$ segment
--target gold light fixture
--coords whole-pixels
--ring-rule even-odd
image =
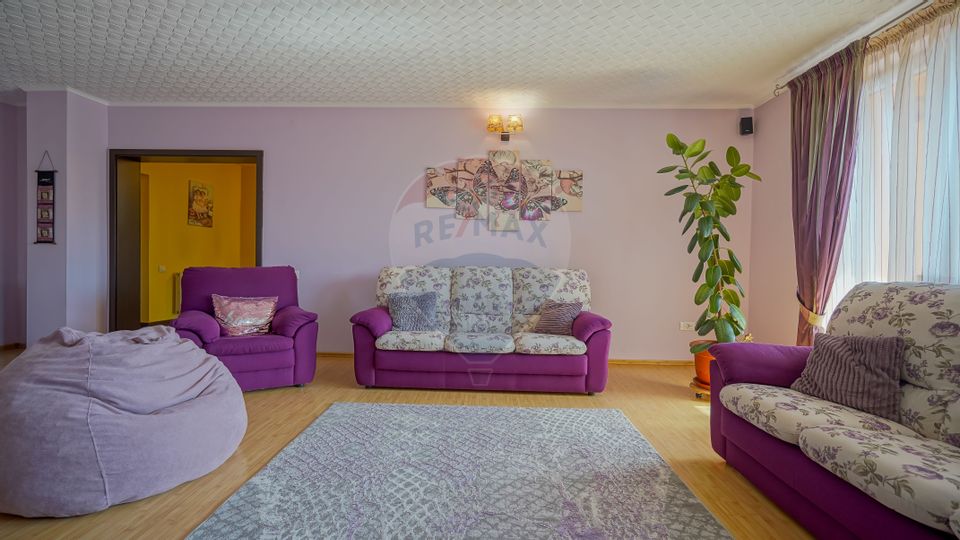
[[[523,131],[523,122],[520,115],[508,115],[506,123],[504,123],[502,115],[494,114],[488,116],[487,131],[494,133],[500,133],[501,141],[505,142],[509,142],[511,133],[518,133]]]

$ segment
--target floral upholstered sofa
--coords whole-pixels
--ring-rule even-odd
[[[376,292],[377,306],[352,316],[357,383],[369,387],[437,388],[591,393],[603,391],[606,383],[608,354],[611,336],[611,322],[590,311],[590,284],[584,270],[539,268],[398,266],[383,268],[379,275]],[[420,332],[396,330],[387,307],[387,296],[394,292],[436,292],[438,330]],[[547,299],[562,302],[582,302],[583,310],[573,323],[571,335],[533,333],[541,307]]]
[[[901,378],[901,400],[898,423],[789,389],[804,369],[811,348],[752,344],[719,344],[710,349],[717,359],[712,367],[711,432],[714,449],[818,538],[924,538],[960,534],[960,287],[917,283],[861,283],[848,294],[833,313],[827,332],[835,335],[902,336],[909,345]]]

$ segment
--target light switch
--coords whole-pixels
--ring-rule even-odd
[[[166,272],[166,268],[165,265],[158,265],[158,272],[160,273],[164,273]]]

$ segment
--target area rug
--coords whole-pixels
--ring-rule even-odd
[[[614,409],[559,409],[335,403],[190,534],[190,538],[635,538],[726,538],[727,532],[685,486],[621,411]]]

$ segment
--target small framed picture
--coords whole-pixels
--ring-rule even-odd
[[[37,243],[53,243],[54,239],[54,227],[52,223],[45,224],[41,223],[37,225]]]
[[[214,220],[214,191],[211,185],[191,180],[189,180],[189,190],[187,220],[187,225],[212,228]]]
[[[48,205],[40,204],[37,209],[37,218],[38,222],[53,222],[54,216],[54,209],[52,205]]]
[[[37,233],[35,243],[55,244],[55,230],[54,223],[55,219],[54,200],[56,171],[51,160],[51,168],[46,170],[36,170],[37,178],[36,204],[37,208],[36,219]],[[41,167],[44,160],[49,158],[49,153],[45,151],[41,160]]]

